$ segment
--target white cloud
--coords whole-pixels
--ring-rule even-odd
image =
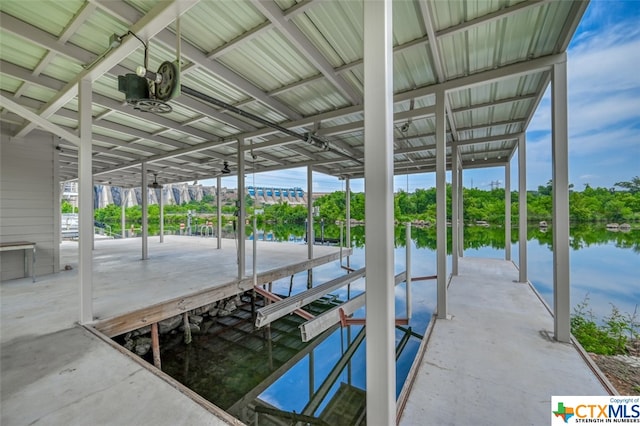
[[[606,186],[631,175],[640,167],[640,133],[638,129],[640,121],[640,79],[637,74],[640,69],[640,27],[632,16],[612,23],[615,18],[608,10],[611,4],[607,2],[592,3],[580,27],[588,28],[579,32],[572,44],[568,56],[568,76],[570,180],[583,182],[587,180],[596,185]],[[528,175],[533,188],[538,181],[544,183],[551,175],[551,101],[548,89],[528,128],[527,151]]]

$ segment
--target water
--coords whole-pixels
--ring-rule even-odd
[[[250,319],[250,309],[245,306],[244,317],[221,319],[230,326],[194,338],[190,348],[175,342],[171,345],[163,344],[163,370],[245,422],[254,422],[256,408],[281,418],[294,412],[323,419],[330,424],[357,424],[364,412],[366,330],[360,326],[337,328],[324,334],[309,344],[300,342],[297,326],[304,321],[295,316],[287,316],[273,324],[271,330],[253,331]],[[590,308],[598,320],[610,313],[612,303],[623,312],[633,313],[640,299],[640,230],[624,233],[612,233],[603,229],[586,227],[571,229],[571,299],[574,306],[588,295]],[[413,312],[409,327],[396,328],[397,370],[397,393],[399,393],[420,345],[421,338],[435,308],[435,281],[416,281],[412,286]],[[549,304],[553,305],[551,230],[545,233],[536,228],[529,231],[528,252],[529,279]],[[465,229],[465,257],[504,258],[504,231],[499,228],[470,227]],[[412,273],[414,277],[436,274],[435,229],[412,229]],[[355,246],[350,266],[357,269],[364,265],[363,229],[353,228]],[[396,231],[395,273],[405,270],[404,229],[399,227]],[[336,263],[314,269],[314,284],[319,284],[343,274]],[[363,291],[365,283],[361,280],[332,294],[336,301],[343,301]],[[405,317],[405,285],[396,286],[396,317]],[[291,286],[291,295],[306,290],[307,277],[305,273],[296,275]],[[290,280],[274,281],[273,292],[286,296],[290,294]],[[325,305],[317,304],[314,308],[318,312],[333,307],[328,298]],[[271,424],[269,414],[258,414],[260,424]],[[512,259],[518,260],[518,243],[512,240]],[[365,314],[363,309],[353,316],[362,319]],[[275,231],[276,239],[289,239]]]

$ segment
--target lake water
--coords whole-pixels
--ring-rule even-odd
[[[245,422],[251,422],[259,415],[259,424],[274,424],[270,419],[283,418],[294,413],[320,418],[331,424],[357,424],[364,411],[366,329],[360,326],[338,328],[319,337],[309,345],[301,343],[297,326],[303,321],[289,315],[273,324],[271,330],[253,330],[250,319],[228,319],[228,328],[217,328],[215,334],[195,336],[192,345],[173,344],[163,351],[163,370]],[[598,320],[611,313],[611,303],[625,313],[633,313],[640,301],[640,230],[623,233],[613,233],[600,228],[582,227],[571,230],[571,298],[573,306],[589,296],[589,306]],[[397,378],[397,393],[401,389],[420,344],[421,338],[435,308],[435,280],[415,282],[412,287],[413,313],[409,326],[396,328]],[[553,286],[552,267],[551,234],[532,227],[529,231],[528,252],[529,279],[549,304],[553,307],[552,292]],[[504,258],[504,229],[470,227],[465,229],[465,257]],[[436,274],[435,229],[412,229],[412,276],[424,276]],[[307,275],[303,273],[274,283],[272,292],[286,296],[307,290]],[[313,278],[314,286],[344,274],[337,262],[314,269]],[[353,228],[353,240],[356,246],[350,260],[351,268],[364,267],[363,228]],[[397,274],[405,269],[404,227],[396,230],[395,268]],[[364,291],[364,280],[359,280],[347,288],[331,293],[337,301],[343,301]],[[405,317],[405,285],[396,286],[396,317]],[[512,241],[512,260],[518,261],[518,242]],[[290,239],[276,232],[267,230],[266,235],[276,235],[275,239]],[[325,307],[316,306],[320,311],[333,306],[327,298]],[[353,317],[364,318],[364,308]],[[328,228],[326,232],[332,236],[337,230]],[[452,266],[448,258],[448,272]]]

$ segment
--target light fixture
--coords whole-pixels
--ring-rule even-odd
[[[486,162],[488,158],[485,154],[484,159]]]
[[[228,163],[229,162],[225,161],[223,163],[223,168],[221,169],[221,173],[224,174],[229,174],[231,172],[229,168]]]

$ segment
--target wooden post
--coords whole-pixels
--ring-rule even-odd
[[[185,344],[190,344],[192,340],[191,330],[190,328],[189,319],[189,315],[186,311],[183,315],[184,336],[184,340]]]
[[[159,338],[158,323],[152,323],[151,328],[152,350],[153,356],[154,366],[161,370],[161,362],[160,351]]]

